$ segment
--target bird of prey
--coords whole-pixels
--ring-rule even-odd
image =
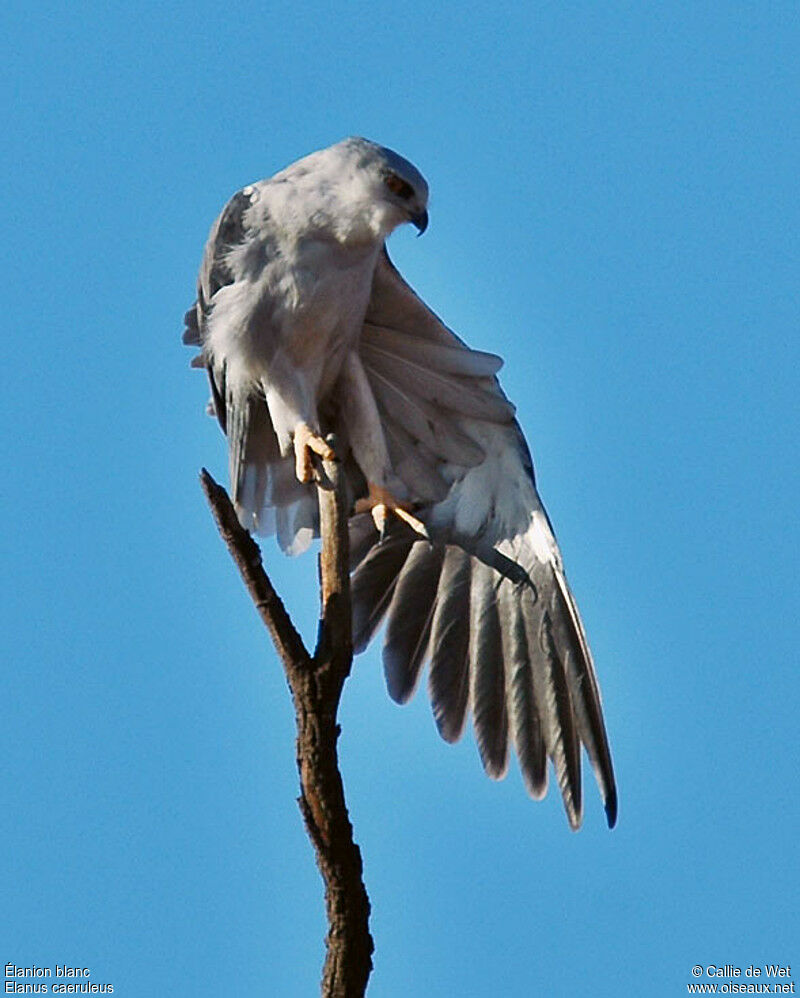
[[[616,821],[616,789],[593,662],[551,525],[537,491],[530,454],[512,407],[496,380],[501,358],[468,348],[409,287],[389,259],[384,242],[397,226],[410,221],[422,234],[428,223],[428,185],[418,170],[400,155],[363,138],[348,138],[234,194],[212,226],[199,273],[197,300],[187,313],[184,341],[201,349],[193,364],[207,369],[212,396],[209,406],[228,438],[232,497],[243,526],[255,533],[276,535],[282,550],[295,555],[305,549],[319,530],[312,455],[331,458],[330,433],[346,474],[352,504],[350,522],[354,646],[360,652],[385,621],[383,659],[389,694],[401,704],[412,697],[425,664],[438,732],[448,741],[458,740],[471,714],[483,766],[493,779],[504,776],[512,743],[529,793],[538,800],[546,793],[550,758],[571,827],[578,828],[582,820],[581,743],[593,767],[610,826]]]

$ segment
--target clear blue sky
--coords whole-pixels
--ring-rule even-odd
[[[281,669],[210,520],[196,478],[202,464],[226,477],[225,440],[203,412],[207,387],[179,338],[209,224],[232,191],[348,134],[366,134],[416,162],[431,184],[431,226],[423,239],[399,231],[390,250],[413,286],[470,344],[504,355],[503,385],[518,407],[596,657],[620,788],[620,824],[609,833],[594,786],[589,784],[585,828],[572,835],[557,799],[528,801],[516,769],[499,785],[484,778],[471,735],[454,749],[439,740],[424,695],[400,709],[385,694],[377,646],[358,659],[343,700],[342,766],[374,911],[374,996],[681,996],[694,964],[798,963],[798,432],[800,15],[796,4],[420,4],[23,4],[12,1],[0,16],[4,334],[2,473],[3,646],[0,803],[0,962],[86,965],[121,996],[315,995],[325,930],[320,882],[297,810],[292,711]],[[315,628],[315,558],[290,562],[267,543],[267,564],[310,640]]]

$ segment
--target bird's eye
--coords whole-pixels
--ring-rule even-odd
[[[409,200],[414,194],[414,188],[404,180],[395,174],[389,173],[385,179],[385,183],[389,190],[404,200]]]

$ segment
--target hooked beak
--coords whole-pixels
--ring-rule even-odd
[[[419,237],[424,233],[428,226],[429,219],[427,210],[422,210],[424,211],[409,215],[411,223],[417,228]]]

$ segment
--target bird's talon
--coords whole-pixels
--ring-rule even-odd
[[[335,452],[327,442],[320,435],[315,433],[305,424],[300,424],[294,435],[294,446],[296,469],[296,476],[300,482],[304,484],[312,481],[314,477],[314,467],[312,454],[316,454],[324,460],[333,460],[336,456]]]
[[[416,517],[408,511],[401,507],[397,507],[393,510],[397,516],[411,527],[415,532],[419,534],[427,540],[431,539],[424,524]]]
[[[385,536],[388,517],[388,509],[386,505],[382,503],[378,503],[372,507],[370,511],[381,541],[383,541]]]
[[[356,514],[369,511],[373,519],[381,541],[385,538],[390,512],[395,515],[417,533],[427,540],[431,539],[425,525],[407,509],[402,505],[386,490],[369,483],[369,497],[357,501],[355,508]]]

